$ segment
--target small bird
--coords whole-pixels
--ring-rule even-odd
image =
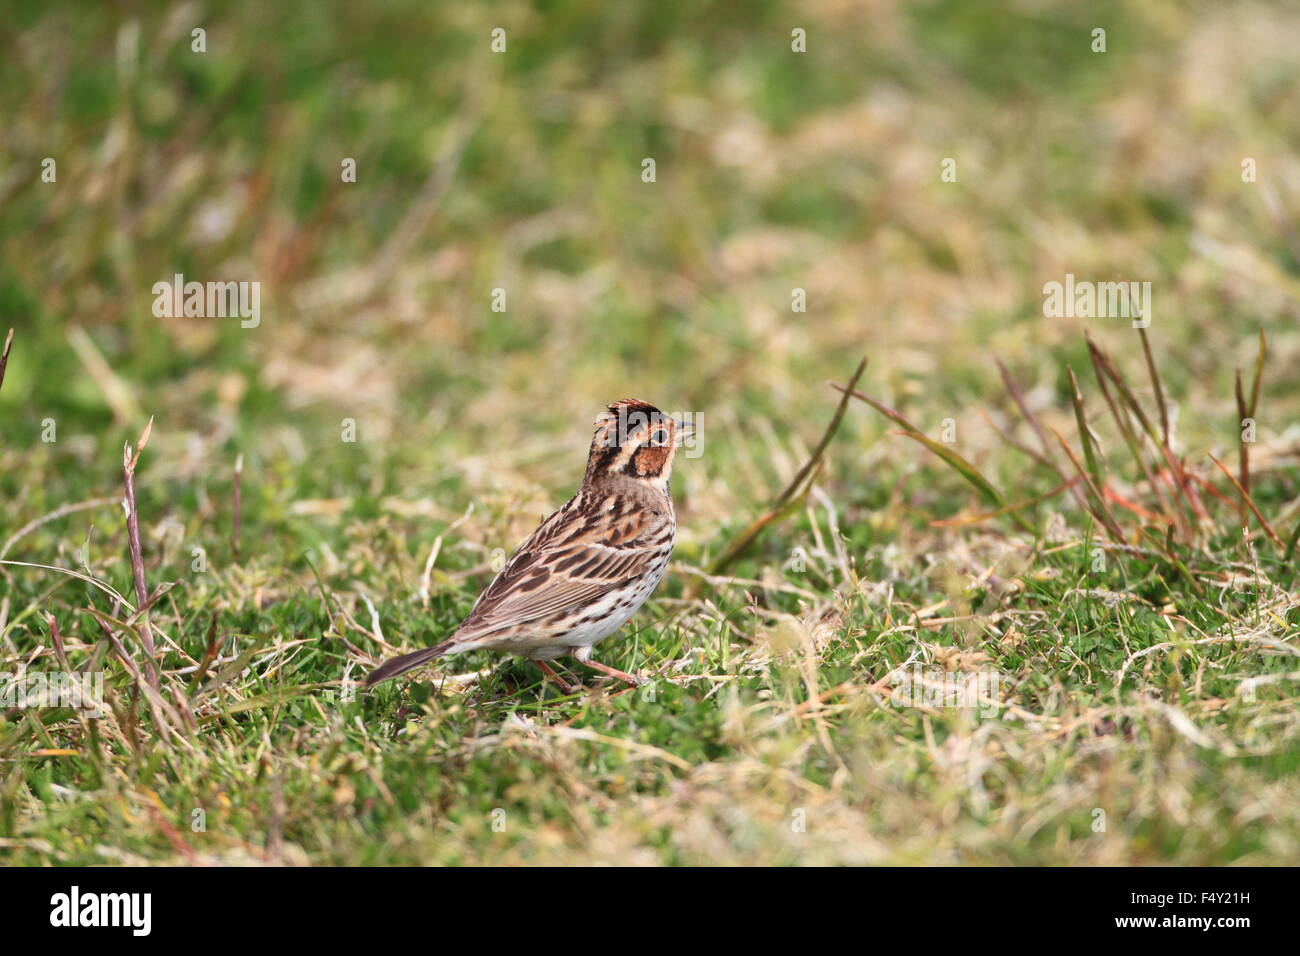
[[[367,687],[396,676],[442,656],[480,648],[512,652],[530,659],[567,693],[575,690],[546,662],[568,654],[584,665],[635,686],[638,678],[590,659],[593,646],[616,631],[634,615],[659,583],[673,549],[676,521],[668,486],[679,433],[684,426],[646,402],[629,399],[610,404],[597,421],[581,489],[527,538],[478,599],[467,617],[449,638],[437,645],[385,661],[365,678]]]

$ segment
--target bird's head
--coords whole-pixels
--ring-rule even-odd
[[[680,424],[654,406],[640,400],[626,399],[608,405],[606,410],[595,422],[596,429],[591,446],[584,487],[619,475],[666,489],[681,428]]]

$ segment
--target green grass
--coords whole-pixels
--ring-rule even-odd
[[[0,179],[0,332],[16,328],[0,406],[0,559],[85,573],[0,564],[0,674],[59,670],[50,616],[72,667],[104,671],[111,711],[97,720],[61,708],[0,708],[0,859],[7,863],[669,863],[1284,864],[1299,854],[1296,566],[1248,515],[1209,455],[1237,469],[1236,369],[1250,382],[1260,328],[1269,337],[1250,469],[1253,499],[1285,542],[1300,520],[1296,310],[1300,253],[1286,224],[1300,218],[1294,11],[1282,6],[1043,6],[951,4],[614,7],[578,1],[527,5],[224,4],[193,24],[156,11],[20,3],[0,32],[0,101],[8,126]],[[660,592],[598,658],[653,679],[646,689],[562,695],[526,662],[474,652],[368,692],[353,686],[377,660],[445,637],[510,550],[580,482],[590,422],[605,402],[632,396],[705,415],[703,456],[677,461],[678,547]],[[872,359],[860,387],[937,440],[952,418],[956,451],[1015,505],[1045,495],[1060,479],[1000,438],[989,420],[1038,449],[998,379],[1003,360],[1036,416],[1084,457],[1066,368],[1077,374],[1109,489],[1142,508],[1159,510],[1102,400],[1083,333],[1104,346],[1148,410],[1154,401],[1134,333],[1122,320],[1044,319],[1041,286],[1064,277],[1151,280],[1157,297],[1151,335],[1186,468],[1218,489],[1208,521],[1165,543],[1161,524],[1111,501],[1126,538],[1116,542],[1066,493],[1008,515],[959,522],[992,508],[961,476],[861,402],[851,401],[807,499],[720,574],[708,571],[732,540],[768,509],[820,438],[860,354]],[[146,575],[164,671],[156,710],[91,613],[143,668],[140,633],[103,589],[132,598],[120,456],[153,417],[136,488]],[[173,275],[262,282],[262,322],[153,318],[151,285]],[[889,673],[915,662],[933,675],[997,676],[993,710],[902,704]],[[1260,182],[1240,182],[1241,157],[1259,159]],[[1107,28],[1109,53],[1089,51],[1092,26]],[[509,30],[506,55],[487,49],[494,26]],[[357,158],[358,182],[339,183],[341,158]],[[189,31],[207,28],[208,53],[190,52]],[[793,27],[808,30],[808,53],[789,52]],[[807,289],[808,313],[790,312],[792,288]],[[940,183],[940,162],[957,158],[958,182]],[[45,156],[58,160],[58,183],[39,181]],[[642,157],[656,158],[658,182],[640,182]],[[243,456],[237,548],[233,481]],[[508,290],[508,312],[490,311],[495,287]]]

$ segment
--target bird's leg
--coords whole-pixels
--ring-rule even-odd
[[[578,688],[564,680],[555,670],[542,660],[533,660],[537,667],[549,678],[558,685],[563,692],[567,694],[572,694],[577,692]]]
[[[593,660],[575,654],[574,658],[584,665],[618,679],[633,687],[639,686],[642,682],[639,678]]]

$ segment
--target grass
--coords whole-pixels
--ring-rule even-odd
[[[578,0],[540,5],[300,4],[104,8],[20,3],[0,31],[0,103],[10,124],[0,182],[0,332],[15,327],[0,400],[0,672],[103,671],[109,712],[95,720],[66,708],[0,706],[0,861],[21,865],[130,863],[479,864],[527,863],[1280,864],[1296,860],[1300,598],[1293,550],[1300,514],[1298,283],[1295,11],[1281,5],[1050,5],[991,4],[982,18],[958,4],[609,7]],[[355,686],[374,661],[439,640],[464,616],[496,565],[580,480],[590,421],[604,403],[629,395],[704,415],[702,455],[677,461],[678,547],[656,599],[601,649],[603,662],[654,678],[645,689],[562,695],[528,663],[475,652],[366,693]],[[1152,281],[1155,309],[1144,338],[1122,320],[1044,319],[1042,286],[1065,276]],[[151,286],[173,276],[262,282],[262,323],[153,317]],[[893,674],[917,664],[927,682],[993,681],[979,709],[908,696]],[[1108,53],[1089,50],[1094,25],[1108,29]],[[488,50],[494,26],[508,29],[507,53]],[[789,52],[793,27],[807,29],[808,53]],[[341,158],[357,159],[357,182],[339,182]],[[206,27],[208,53],[190,51],[194,25]],[[1241,182],[1242,157],[1258,160],[1259,181]],[[939,181],[943,158],[957,158],[957,183]],[[40,181],[42,158],[57,159],[57,182]],[[807,290],[808,312],[790,312],[793,288]],[[657,182],[640,181],[643,157],[656,158]]]

